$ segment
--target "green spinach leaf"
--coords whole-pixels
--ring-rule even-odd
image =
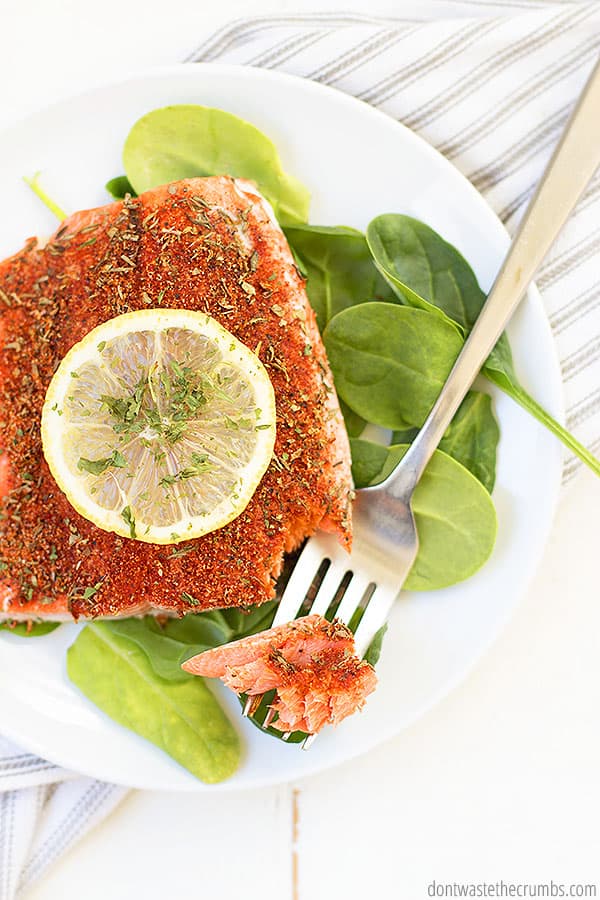
[[[352,471],[354,483],[357,489],[380,483],[392,473],[404,455],[407,445],[393,444],[389,446],[362,439],[350,439],[352,458]]]
[[[35,622],[30,625],[26,622],[15,622],[8,621],[0,623],[0,630],[4,630],[12,634],[22,637],[37,637],[45,635],[55,630],[60,626],[61,622]]]
[[[168,635],[153,617],[148,616],[143,618],[125,618],[104,623],[108,631],[117,640],[129,641],[141,650],[146,656],[155,674],[161,678],[171,682],[185,682],[189,676],[180,668],[188,650],[192,656],[216,645],[211,640],[212,634],[197,637],[189,644]]]
[[[496,473],[496,460],[497,448],[500,436],[500,430],[492,409],[492,398],[486,393],[470,391],[466,396],[440,443],[439,448],[464,466],[479,480],[490,494],[494,488]]]
[[[115,619],[104,624],[117,637],[131,641],[144,652],[155,674],[168,681],[183,682],[189,677],[181,668],[181,664],[192,656],[212,648],[266,629],[270,627],[277,604],[273,600],[246,612],[241,609],[215,610],[197,614],[189,614],[180,619],[169,619],[162,625],[153,617]]]
[[[347,433],[349,437],[358,437],[363,431],[367,424],[366,420],[350,409],[346,403],[339,397],[338,399]]]
[[[391,429],[402,429],[421,426],[434,403],[462,346],[462,339],[454,326],[435,315],[419,309],[380,302],[370,302],[341,311],[333,318],[325,330],[323,336],[337,391],[350,409],[369,422]]]
[[[374,667],[377,665],[381,654],[383,639],[387,631],[388,627],[386,622],[375,634],[365,654],[364,658],[368,663]]]
[[[307,221],[310,193],[297,179],[284,172],[275,146],[266,136],[251,124],[227,112],[198,105],[177,105],[154,110],[136,121],[125,142],[123,160],[127,178],[137,193],[167,183],[191,177],[223,174],[253,180],[271,203],[279,220],[283,225]]]
[[[439,445],[440,449],[459,462],[481,481],[490,494],[495,484],[497,447],[500,435],[499,427],[493,413],[491,397],[485,393],[471,391],[467,395],[446,432]],[[392,436],[392,444],[412,443],[417,432],[413,431],[395,431]]]
[[[344,309],[370,300],[397,301],[393,291],[374,265],[364,234],[354,229],[343,226],[337,227],[303,225],[286,227],[285,233],[304,274],[307,278],[307,291],[311,305],[316,314],[321,333],[333,316]]]
[[[231,608],[224,610],[204,613],[203,616],[212,616],[219,613],[229,629],[231,636],[227,637],[227,641],[235,640],[250,636],[270,628],[278,605],[278,601],[272,600],[259,606],[255,606],[248,609],[242,608]],[[171,624],[175,626],[175,619]],[[179,621],[183,623],[185,619]]]
[[[128,194],[135,196],[137,195],[128,179],[125,175],[112,178],[106,183],[105,188],[107,191],[114,199],[119,200],[123,199]]]
[[[457,323],[467,332],[471,329],[486,298],[470,266],[459,252],[432,229],[423,223],[406,216],[390,214],[376,217],[367,228],[367,240],[379,269],[409,304],[420,308],[433,306]],[[495,384],[510,396],[543,425],[596,473],[600,476],[600,462],[529,395],[520,383],[515,371],[508,338],[503,334],[488,359],[482,371]]]
[[[198,614],[190,614],[180,619],[170,619],[162,627],[162,633],[167,637],[180,643],[182,650],[177,660],[178,665],[203,650],[246,637],[269,628],[274,617],[277,605],[277,601],[270,601],[247,611],[237,608],[222,610],[215,610]]]
[[[240,760],[240,745],[238,736],[219,704],[203,680],[190,675],[181,680],[168,680],[157,675],[149,660],[146,650],[123,629],[114,629],[115,622],[99,621],[87,624],[67,652],[67,669],[70,680],[90,699],[113,719],[161,748],[201,780],[211,784],[222,781],[235,772]]]
[[[477,295],[479,288],[473,272],[458,251],[422,222],[404,215],[386,214],[378,216],[370,222],[367,231],[367,242],[376,265],[395,290],[409,305],[435,312],[460,325],[464,332],[470,328],[476,318],[481,307]]]
[[[419,539],[419,550],[417,558],[404,586],[407,591],[433,590],[453,585],[470,577],[484,564],[491,554],[496,539],[497,523],[494,505],[486,489],[467,469],[439,449],[434,454],[414,493],[413,506]],[[353,474],[357,488],[379,483],[391,473],[408,448],[407,444],[387,447],[366,441],[354,439],[352,443]]]

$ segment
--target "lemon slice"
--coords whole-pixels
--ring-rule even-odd
[[[147,542],[165,544],[198,537],[226,525],[245,509],[271,460],[275,438],[275,397],[269,377],[256,355],[207,314],[185,310],[153,309],[119,315],[94,329],[66,354],[50,383],[43,408],[41,427],[44,453],[53,476],[73,507],[83,516],[104,530]]]

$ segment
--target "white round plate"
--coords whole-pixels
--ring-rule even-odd
[[[106,780],[142,788],[182,790],[237,789],[281,782],[337,764],[378,744],[406,727],[457,684],[500,632],[537,566],[550,528],[560,478],[561,456],[559,445],[510,399],[493,391],[502,432],[494,497],[499,519],[498,541],[492,558],[477,575],[461,585],[435,593],[404,595],[394,609],[378,670],[380,684],[363,713],[322,734],[308,753],[265,736],[240,717],[238,701],[224,689],[220,692],[243,739],[245,754],[240,770],[225,784],[208,788],[155,747],[111,721],[72,686],[65,673],[65,651],[79,627],[67,624],[48,636],[27,640],[0,632],[0,731],[29,749],[63,766]],[[275,72],[221,65],[189,65],[157,70],[54,105],[4,133],[0,148],[0,258],[18,250],[28,236],[49,234],[57,224],[21,179],[41,169],[44,188],[66,210],[73,211],[109,202],[102,185],[122,172],[121,151],[130,126],[144,113],[167,104],[198,103],[222,108],[250,120],[275,141],[287,170],[300,178],[312,190],[311,222],[365,227],[373,215],[398,211],[423,219],[459,248],[474,267],[483,287],[488,289],[507,246],[507,235],[498,219],[466,179],[425,142],[392,119],[335,90]],[[551,336],[538,293],[532,290],[511,324],[509,332],[521,381],[556,416],[561,416],[561,384]]]

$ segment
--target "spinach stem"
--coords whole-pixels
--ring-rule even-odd
[[[498,386],[543,425],[586,465],[597,475],[600,476],[600,461],[569,432],[564,428],[536,401],[519,385],[512,384],[508,385],[498,381]]]
[[[36,172],[32,177],[23,176],[24,180],[31,189],[47,208],[61,221],[67,218],[67,213],[53,201],[40,185],[39,182],[40,172]]]

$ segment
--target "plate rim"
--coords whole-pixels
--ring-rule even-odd
[[[355,751],[349,746],[343,757],[321,761],[298,775],[279,774],[239,784],[233,778],[215,785],[205,784],[192,777],[174,784],[150,784],[142,778],[138,781],[115,779],[114,774],[99,773],[98,768],[73,767],[73,761],[59,752],[48,754],[39,741],[24,739],[20,731],[2,723],[2,733],[26,749],[73,773],[106,780],[131,788],[186,792],[246,790],[285,783],[290,777],[299,780],[361,756],[405,730],[429,713],[464,681],[503,633],[529,586],[540,564],[555,517],[561,484],[562,454],[557,440],[557,451],[554,455],[552,488],[546,521],[539,527],[540,547],[534,564],[530,568],[492,634],[479,645],[477,652],[420,707],[407,722],[378,731],[375,740]],[[460,179],[464,190],[470,192],[472,200],[495,225],[498,235],[508,247],[510,237],[506,228],[483,196],[460,170],[422,137],[400,121],[360,99],[338,88],[288,73],[256,66],[213,62],[186,62],[177,64],[146,67],[133,72],[112,77],[76,92],[62,94],[51,102],[15,119],[0,129],[0,134],[6,138],[41,115],[50,115],[56,109],[117,87],[188,73],[237,76],[284,85],[290,83],[310,93],[330,96],[336,101],[385,123],[386,127],[399,128],[404,134],[404,138],[413,143],[421,154],[446,170],[451,177]],[[552,414],[563,424],[565,419],[564,391],[556,347],[541,296],[533,282],[527,294],[527,302],[532,305],[544,325],[552,352],[548,362],[553,402],[549,404]],[[144,740],[134,733],[135,740]]]

